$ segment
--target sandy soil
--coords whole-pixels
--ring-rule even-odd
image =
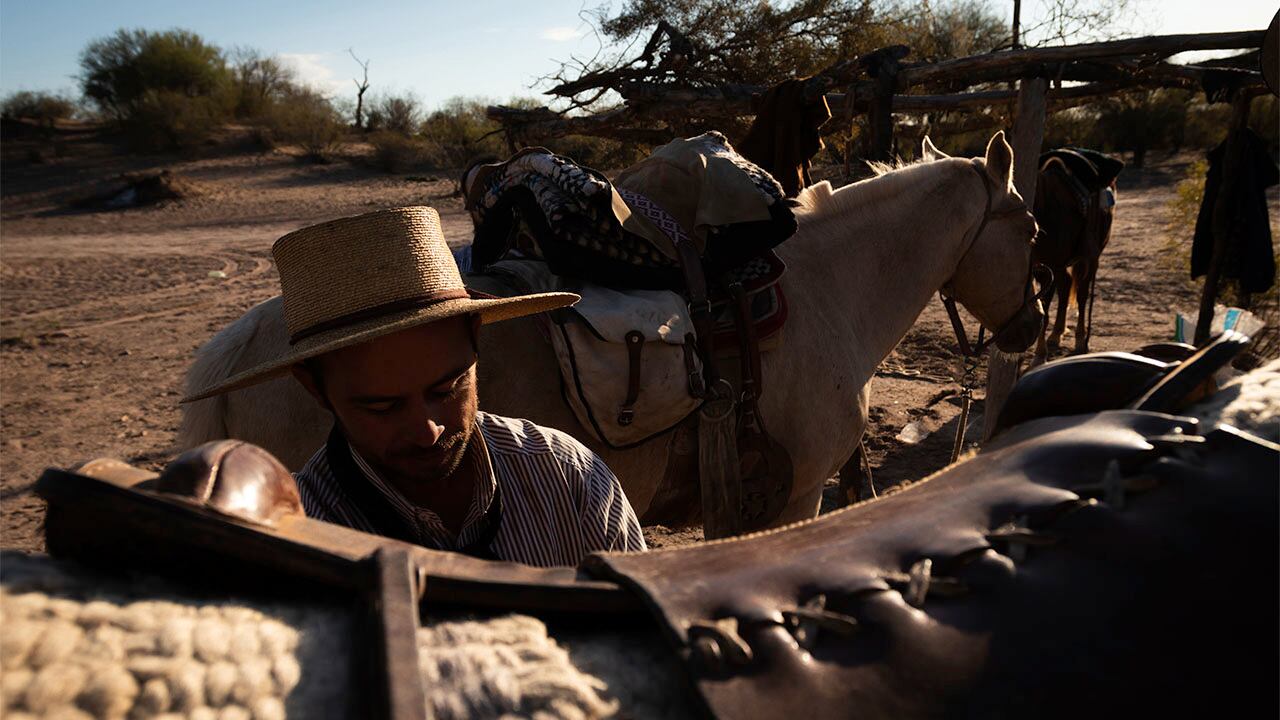
[[[40,550],[43,503],[30,489],[42,470],[107,455],[156,469],[172,457],[181,378],[193,350],[218,329],[278,289],[268,249],[276,237],[302,225],[391,205],[430,204],[439,210],[450,243],[468,242],[471,223],[452,194],[452,177],[391,176],[349,159],[326,165],[303,164],[287,153],[260,153],[231,148],[197,160],[123,156],[90,134],[72,134],[65,137],[65,157],[33,165],[22,142],[4,143],[0,253],[0,547]],[[1128,349],[1171,335],[1173,308],[1194,308],[1197,294],[1165,252],[1167,207],[1190,155],[1150,159],[1148,168],[1124,173],[1114,234],[1102,264],[1092,343],[1095,350]],[[958,413],[952,336],[940,305],[934,303],[886,362],[873,384],[869,451],[878,487],[924,476],[946,464]],[[100,192],[120,172],[166,168],[189,179],[201,193],[197,197],[152,207],[106,211],[68,210],[74,200]],[[688,542],[701,532],[652,528],[654,545]],[[929,436],[915,445],[895,439],[909,421]]]

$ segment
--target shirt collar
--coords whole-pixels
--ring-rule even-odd
[[[432,509],[415,505],[374,469],[348,441],[352,459],[366,480],[387,499],[397,514],[416,530],[420,541],[425,545],[451,550],[465,545],[479,533],[484,518],[495,498],[497,482],[487,445],[477,417],[470,440],[472,453],[469,460],[476,464],[476,483],[473,489],[471,502],[459,534],[455,536],[444,524]]]

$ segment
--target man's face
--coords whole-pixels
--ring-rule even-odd
[[[432,483],[450,476],[462,463],[477,412],[476,359],[469,318],[458,317],[405,330],[321,356],[317,378],[301,367],[294,374],[336,417],[352,446],[381,473],[402,487]]]

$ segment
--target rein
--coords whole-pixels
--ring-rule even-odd
[[[962,356],[963,370],[961,381],[961,411],[950,462],[954,463],[958,458],[962,449],[972,398],[975,377],[981,354],[1011,331],[1026,312],[1034,311],[1035,305],[1052,292],[1054,278],[1051,270],[1043,264],[1037,264],[1029,270],[1024,293],[1024,303],[1003,326],[984,339],[986,328],[980,324],[976,344],[971,344],[954,299],[940,289],[939,296],[946,310]],[[973,247],[991,219],[1027,211],[1025,200],[1021,206],[992,213],[993,195],[990,178],[975,158],[969,167],[981,178],[986,195],[985,207],[982,219],[968,244],[965,254]],[[1034,289],[1036,279],[1040,280],[1041,290],[1037,293]]]

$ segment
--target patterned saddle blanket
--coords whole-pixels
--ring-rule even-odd
[[[601,173],[543,148],[526,148],[498,166],[484,166],[466,189],[467,203],[475,224],[471,269],[481,271],[513,250],[545,261],[555,275],[614,288],[681,290],[685,284],[673,241],[676,230],[694,240],[711,284],[775,247],[796,232],[796,220],[780,186],[768,173],[736,153],[721,133],[712,132],[660,146],[648,159],[622,172],[613,184]]]

